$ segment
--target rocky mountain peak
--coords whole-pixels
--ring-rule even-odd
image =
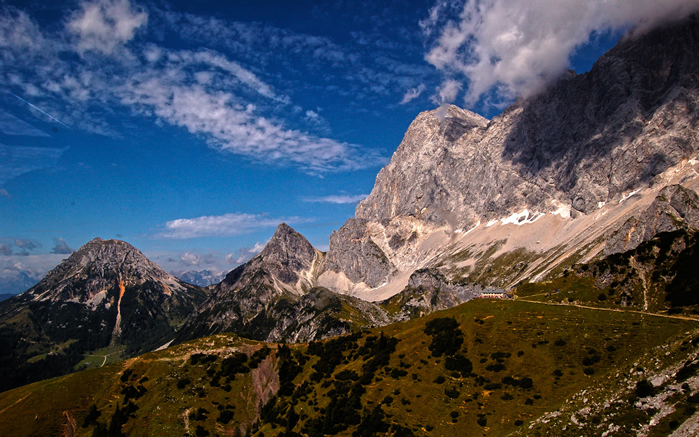
[[[166,284],[166,292],[171,292],[171,288],[181,288],[177,280],[143,255],[139,250],[124,241],[95,238],[81,247],[50,272],[34,287],[26,292],[35,299],[70,300],[78,302],[84,302],[89,301],[102,291],[120,283],[125,287],[140,284],[146,281]]]
[[[262,258],[267,262],[276,262],[288,265],[293,268],[298,269],[308,268],[312,262],[316,255],[315,250],[308,240],[299,233],[285,223],[280,223],[272,237],[258,256]]]
[[[451,105],[422,113],[413,121],[388,165],[379,172],[372,193],[356,207],[355,217],[331,236],[326,271],[318,282],[334,291],[349,292],[378,288],[417,268],[427,267],[426,261],[435,255],[436,246],[474,231],[470,238],[497,223],[527,224],[549,215],[559,215],[561,220],[584,220],[615,205],[621,205],[631,192],[642,190],[655,193],[673,177],[665,172],[683,162],[692,162],[699,149],[696,133],[699,128],[699,56],[699,18],[694,17],[633,37],[624,38],[585,74],[565,74],[541,94],[517,102],[491,121]],[[507,233],[496,238],[513,242],[515,234]],[[524,236],[521,244],[532,250]],[[609,219],[610,228],[620,226]],[[478,243],[488,245],[486,236]]]

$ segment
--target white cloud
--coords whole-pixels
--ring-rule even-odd
[[[71,248],[70,248],[65,240],[61,238],[55,238],[54,241],[54,247],[51,252],[51,253],[56,254],[65,254],[69,255],[73,253],[75,251]]]
[[[421,83],[416,87],[408,90],[405,94],[403,98],[400,103],[401,105],[406,104],[420,96],[425,89],[425,85]]]
[[[519,95],[526,97],[538,92],[568,66],[571,53],[579,46],[587,42],[592,32],[603,32],[636,26],[636,33],[645,31],[661,23],[687,16],[691,12],[699,10],[699,0],[570,0],[562,2],[558,0],[467,0],[456,20],[446,20],[439,15],[454,10],[454,1],[441,0],[430,10],[430,16],[421,23],[425,34],[429,36],[435,33],[436,27],[440,28],[436,43],[426,56],[426,60],[452,78],[463,75],[467,79],[468,89],[465,98],[466,105],[473,105],[484,95],[495,88],[502,99],[511,99]]]
[[[318,122],[320,118],[320,115],[314,111],[310,110],[307,110],[305,114],[305,118],[310,121],[314,122]]]
[[[455,80],[450,79],[443,82],[438,91],[438,95],[434,99],[435,103],[442,105],[446,103],[449,103],[454,101],[459,92],[462,88],[462,84]]]
[[[298,217],[282,218],[271,218],[260,215],[232,213],[218,216],[205,216],[189,219],[179,219],[167,222],[164,226],[166,229],[155,236],[162,238],[175,239],[185,239],[216,236],[232,236],[246,234],[262,228],[275,227],[283,222],[292,223],[305,223],[313,220]]]
[[[265,243],[256,242],[254,246],[250,248],[242,248],[237,251],[237,254],[230,253],[226,255],[226,261],[230,264],[241,264],[246,262],[259,253],[263,250],[266,245],[266,241]]]
[[[136,30],[147,23],[148,15],[143,9],[134,7],[130,0],[98,0],[90,2],[82,2],[81,11],[75,14],[67,24],[68,30],[77,36],[76,49],[81,53],[92,50],[107,54],[111,54],[121,45],[133,39],[135,34]]]
[[[357,195],[332,195],[320,197],[310,197],[303,200],[309,202],[320,202],[338,204],[347,204],[356,203],[368,197],[368,194],[361,194]]]
[[[184,252],[180,257],[181,262],[186,265],[196,266],[199,265],[200,260],[200,256],[196,253],[188,252]]]
[[[112,127],[104,120],[123,108],[139,116],[154,117],[156,121],[184,128],[207,141],[210,146],[221,151],[240,155],[259,162],[295,166],[310,174],[361,169],[380,165],[387,161],[379,152],[287,127],[284,122],[269,115],[284,113],[279,109],[291,103],[288,96],[280,95],[259,74],[214,50],[175,50],[137,39],[137,31],[146,27],[149,15],[126,0],[84,2],[80,10],[72,15],[66,26],[69,32],[45,32],[25,13],[0,7],[0,61],[13,68],[0,68],[0,84],[17,90],[18,95],[36,95],[35,102],[75,128],[113,136],[121,135],[118,126]],[[303,43],[305,47],[328,47],[328,41],[302,38],[296,42],[276,42],[282,45]],[[113,55],[75,57],[76,53],[85,55],[87,51]],[[240,35],[251,38],[263,36],[240,31]],[[121,50],[130,41],[129,51]]]

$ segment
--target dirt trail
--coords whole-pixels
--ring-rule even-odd
[[[525,299],[521,298],[517,298],[518,301],[539,304],[556,306],[575,307],[585,309],[605,311],[616,312],[622,312],[640,314],[650,316],[660,317],[681,320],[686,320],[699,322],[698,318],[682,316],[653,313],[635,310],[627,310],[615,308],[603,308],[570,303],[570,304],[551,302],[543,302]]]
[[[15,402],[12,404],[1,410],[0,409],[0,414],[4,413],[7,410],[11,408],[21,402],[25,399],[31,395],[31,393],[19,399]]]

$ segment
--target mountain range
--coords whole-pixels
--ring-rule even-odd
[[[184,282],[201,287],[205,287],[219,283],[225,278],[226,274],[225,272],[219,273],[209,270],[202,270],[198,271],[194,270],[186,270],[188,271],[171,272],[172,275]]]
[[[567,73],[540,94],[512,105],[492,121],[452,105],[421,113],[411,125],[389,164],[380,171],[370,196],[358,204],[355,215],[331,235],[328,252],[317,250],[300,234],[282,222],[261,253],[205,288],[188,284],[167,273],[125,242],[95,239],[78,250],[29,290],[0,304],[0,368],[7,373],[1,390],[91,366],[87,356],[128,358],[175,344],[176,360],[200,379],[167,376],[192,386],[191,397],[235,385],[236,375],[251,373],[256,397],[232,429],[224,418],[215,425],[194,401],[176,411],[188,428],[200,416],[202,432],[248,432],[321,435],[352,430],[353,435],[371,435],[372,426],[397,435],[429,434],[429,429],[385,419],[382,407],[403,418],[399,409],[389,407],[401,397],[403,409],[417,408],[419,390],[409,388],[429,377],[448,381],[443,402],[452,408],[451,421],[462,433],[486,431],[485,424],[506,433],[526,434],[523,423],[541,433],[585,435],[649,434],[624,423],[664,413],[651,423],[674,429],[694,414],[699,398],[697,351],[699,284],[695,274],[699,225],[699,106],[699,17],[694,17],[635,37],[625,37],[585,74]],[[144,395],[147,378],[132,382],[129,364],[118,364],[120,375],[105,376],[106,385],[120,377],[124,406]],[[600,396],[592,406],[582,400],[588,387],[603,390],[604,377],[624,385],[626,391]],[[528,409],[515,423],[501,414],[514,398],[528,408],[543,396],[545,407]],[[310,343],[293,348],[264,346],[256,341]],[[606,401],[617,415],[618,429],[605,423]],[[140,418],[130,413],[117,420],[134,431]],[[586,337],[578,338],[566,317],[577,317]],[[142,374],[168,373],[150,368],[145,359],[133,359],[143,365]],[[663,409],[674,395],[673,411],[685,408],[682,418]],[[439,435],[449,435],[447,417],[435,426]],[[466,303],[443,317],[422,317]],[[547,387],[529,397],[529,381]],[[101,398],[99,410],[122,414]],[[511,363],[516,370],[506,379],[498,375]],[[621,344],[624,334],[634,339],[634,349]],[[101,423],[95,418],[83,427],[97,431]],[[320,397],[334,397],[347,404],[342,407]],[[479,297],[498,297],[497,301],[468,302]],[[654,405],[638,399],[665,396]],[[441,410],[430,402],[429,415]],[[232,332],[251,341],[224,336]]]

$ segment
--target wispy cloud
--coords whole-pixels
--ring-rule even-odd
[[[362,200],[369,196],[367,194],[361,194],[357,195],[333,195],[318,197],[309,197],[304,199],[304,201],[309,202],[318,202],[338,204],[348,204],[357,203]]]
[[[4,111],[0,110],[0,131],[7,135],[31,136],[40,137],[50,137],[50,135],[18,118]]]
[[[637,32],[643,32],[661,23],[681,18],[699,9],[699,0],[640,0],[636,1],[614,0],[575,0],[563,2],[552,0],[471,0],[464,3],[451,0],[439,0],[421,24],[424,32],[430,39],[436,35],[432,49],[426,54],[426,60],[445,73],[447,80],[462,78],[467,85],[465,99],[466,105],[472,105],[493,89],[504,101],[520,95],[526,97],[537,93],[551,80],[557,77],[568,65],[570,55],[576,48],[587,41],[592,33],[624,29],[635,26]],[[443,97],[457,97],[453,92]]]
[[[50,110],[72,127],[113,135],[119,130],[105,124],[103,115],[122,109],[172,125],[183,127],[218,150],[243,156],[259,162],[294,166],[312,174],[374,167],[386,161],[380,152],[286,126],[287,121],[275,118],[279,106],[292,105],[290,98],[277,92],[257,71],[215,50],[177,50],[145,40],[149,34],[150,12],[126,0],[97,0],[84,2],[68,18],[64,29],[45,31],[26,13],[12,8],[3,8],[0,14],[0,54],[6,67],[0,67],[0,84],[11,87],[20,95],[32,95],[37,104]],[[347,58],[327,39],[282,32],[278,32],[273,45],[303,50],[315,58],[346,62]],[[231,41],[227,22],[178,15],[168,20],[188,24],[180,32],[198,35],[202,32],[214,41]],[[240,50],[252,52],[256,46],[249,42],[261,37],[271,44],[271,39],[248,26],[232,26],[239,36]],[[155,11],[159,20],[163,13]],[[204,26],[196,31],[196,23]],[[266,52],[275,52],[266,46]]]
[[[31,171],[53,166],[67,149],[58,149],[34,147],[11,147],[0,144],[0,184],[4,183],[18,176]]]
[[[164,226],[164,230],[156,234],[156,237],[170,239],[186,239],[217,236],[235,236],[249,233],[259,229],[274,227],[283,222],[292,223],[305,223],[313,221],[312,219],[296,217],[282,218],[272,218],[261,215],[232,213],[218,216],[204,216],[188,219],[179,219],[167,222]]]
[[[422,93],[425,89],[425,85],[421,83],[417,87],[409,89],[405,94],[402,99],[400,103],[402,105],[406,104],[412,101],[421,95]]]

